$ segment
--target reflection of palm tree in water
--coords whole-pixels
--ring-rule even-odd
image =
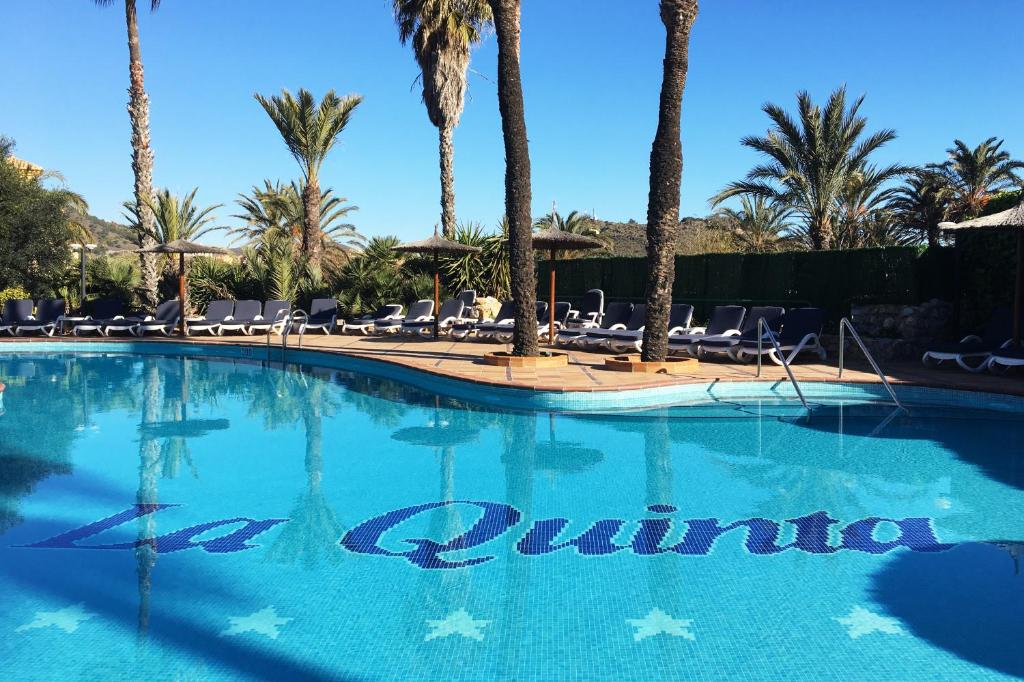
[[[283,381],[276,386],[278,394],[285,403],[285,413],[302,423],[305,435],[305,452],[306,490],[298,499],[290,514],[290,522],[284,525],[275,542],[268,548],[267,556],[270,560],[287,564],[300,562],[308,568],[313,568],[323,560],[334,564],[344,555],[339,541],[345,531],[322,491],[323,465],[323,420],[326,410],[333,410],[333,405],[326,394],[326,383],[315,378],[310,384],[303,376],[282,372]],[[295,381],[297,375],[302,381]]]
[[[142,380],[142,421],[143,427],[140,431],[139,450],[139,485],[136,502],[140,505],[152,505],[158,503],[158,487],[157,482],[160,465],[161,448],[159,441],[146,426],[154,424],[160,420],[161,387],[160,374],[157,360],[148,358],[143,361]],[[146,514],[138,518],[138,535],[140,542],[135,550],[140,601],[138,630],[140,638],[145,638],[148,629],[150,612],[150,597],[152,586],[152,574],[157,558],[157,548],[155,544],[156,526],[155,514]]]

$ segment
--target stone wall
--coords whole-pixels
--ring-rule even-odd
[[[954,308],[952,304],[937,299],[917,305],[885,304],[852,305],[851,310],[851,321],[867,347],[878,361],[918,359],[932,341],[952,338],[954,330]],[[830,356],[834,358],[838,352],[838,337],[833,329],[831,334],[823,335],[822,340]],[[854,347],[852,339],[847,339],[847,353]],[[852,357],[860,355],[857,349]]]

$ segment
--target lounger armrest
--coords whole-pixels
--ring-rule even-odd
[[[426,322],[433,321],[433,315],[421,315],[410,321],[417,322]]]
[[[706,327],[693,327],[689,329],[689,334],[702,335],[707,333]]]
[[[983,340],[980,336],[973,334],[965,336],[961,339],[960,343],[976,342],[981,343]]]
[[[738,329],[730,329],[723,332],[720,336],[737,336],[741,335],[741,331]]]
[[[681,326],[671,327],[668,332],[669,336],[675,335],[692,333],[691,328]]]

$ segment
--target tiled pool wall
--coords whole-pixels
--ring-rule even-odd
[[[285,358],[288,364],[351,371],[383,379],[398,381],[421,389],[480,404],[515,410],[550,410],[571,412],[637,410],[675,405],[703,405],[724,401],[763,400],[797,400],[796,391],[788,381],[720,381],[680,384],[640,389],[596,391],[546,391],[497,386],[444,376],[393,363],[316,350],[289,349]],[[137,341],[91,342],[86,346],[77,342],[54,341],[48,342],[4,343],[0,353],[23,353],[40,354],[73,352],[82,356],[111,354],[174,355],[193,358],[236,359],[281,365],[282,348],[257,345],[240,345]],[[894,384],[893,388],[902,402],[909,405],[941,405],[1024,413],[1024,397],[982,392]],[[800,384],[809,403],[868,402],[892,402],[882,384],[806,381]]]

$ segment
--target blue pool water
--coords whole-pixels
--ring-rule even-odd
[[[132,354],[37,354],[0,353],[0,590],[0,667],[6,679],[394,679],[1000,679],[1024,674],[1024,412],[934,404],[897,415],[882,403],[817,402],[810,419],[788,399],[720,398],[703,404],[594,414],[501,408],[494,396],[476,401],[338,367],[269,367],[249,358],[206,359]]]

